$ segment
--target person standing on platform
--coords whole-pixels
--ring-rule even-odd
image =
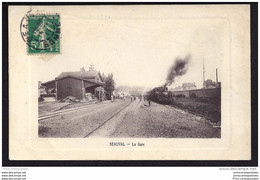
[[[147,100],[150,107],[151,105],[151,101],[149,96],[148,95]]]

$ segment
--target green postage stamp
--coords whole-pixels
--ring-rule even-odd
[[[28,15],[27,18],[27,23],[28,21],[27,28],[27,32],[29,33],[26,33],[27,37],[26,36],[25,40],[28,46],[28,54],[40,54],[47,53],[49,54],[60,53],[60,17],[57,13],[56,15]]]

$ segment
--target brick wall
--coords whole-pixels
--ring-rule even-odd
[[[221,88],[215,88],[211,89],[199,89],[193,90],[177,91],[172,91],[172,94],[176,96],[176,95],[181,94],[181,95],[185,95],[185,97],[189,97],[193,94],[197,97],[220,97],[221,95]]]

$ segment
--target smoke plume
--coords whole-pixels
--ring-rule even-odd
[[[174,62],[171,66],[169,70],[165,85],[169,86],[174,82],[176,77],[181,76],[185,74],[186,74],[186,73],[188,69],[188,64],[191,58],[191,57],[192,56],[188,55],[184,58],[177,57]]]

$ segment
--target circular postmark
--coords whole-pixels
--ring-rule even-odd
[[[49,15],[41,14],[34,15],[27,13],[22,19],[20,25],[20,31],[22,38],[24,41],[28,46],[28,52],[29,54],[38,53],[59,53],[60,51],[60,19],[58,14],[53,15]]]

